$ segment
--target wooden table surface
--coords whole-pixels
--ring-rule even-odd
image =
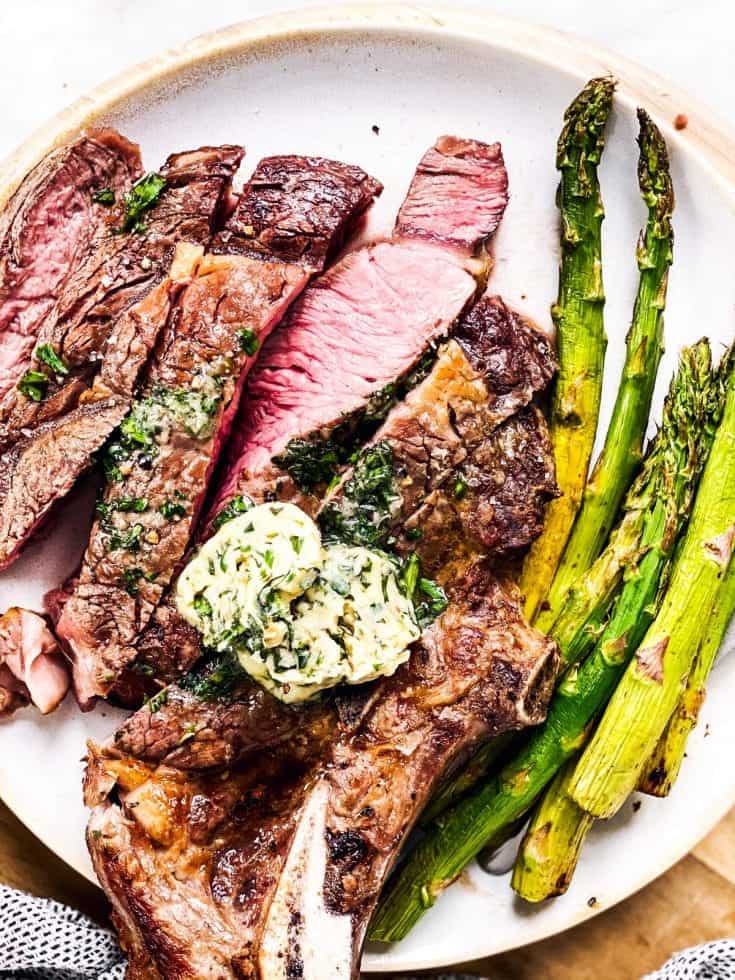
[[[735,809],[693,852],[641,892],[584,924],[553,938],[486,961],[463,965],[463,971],[494,980],[633,980],[658,967],[675,951],[703,941],[735,935]],[[101,892],[68,868],[46,848],[0,803],[0,881],[39,895],[52,897],[81,909],[102,923],[106,920],[107,908]]]

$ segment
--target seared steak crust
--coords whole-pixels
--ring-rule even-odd
[[[95,524],[74,594],[66,603],[57,632],[73,657],[76,696],[83,707],[90,707],[95,697],[106,696],[137,653],[136,644],[185,555],[213,469],[230,429],[245,379],[264,341],[307,282],[311,271],[302,264],[267,259],[264,250],[247,254],[209,254],[198,260],[186,286],[177,298],[157,342],[130,419],[134,439],[152,444],[131,452],[114,480],[107,482],[101,516]],[[366,209],[379,185],[364,175],[356,191],[356,169],[346,166],[340,228],[331,223],[322,234],[339,233]],[[324,161],[296,158],[292,169],[304,168],[303,191],[311,197],[324,171]],[[331,162],[326,183],[333,189],[341,164]],[[245,192],[254,208],[252,188]],[[137,431],[142,426],[149,429],[148,436]],[[269,196],[263,212],[273,207]],[[237,210],[229,222],[239,222]]]
[[[161,171],[167,182],[159,201],[146,217],[144,232],[115,233],[124,217],[122,203],[106,209],[105,224],[79,260],[38,333],[38,345],[48,345],[65,364],[65,374],[50,373],[36,351],[30,362],[31,370],[44,370],[48,377],[40,402],[12,387],[0,408],[0,445],[5,444],[0,479],[0,523],[13,530],[0,546],[0,567],[12,560],[35,528],[93,460],[78,454],[73,432],[73,413],[83,404],[112,398],[123,410],[107,428],[102,413],[98,413],[98,445],[102,444],[124,415],[140,373],[177,294],[180,282],[191,271],[191,248],[208,243],[220,206],[243,154],[241,148],[225,146],[171,155]],[[38,469],[37,492],[18,509],[17,498],[4,496],[1,487],[19,484],[22,477],[11,469],[18,454],[6,451],[20,439],[25,464]],[[52,448],[46,435],[50,428],[55,432]],[[189,254],[182,243],[189,242]]]
[[[261,160],[244,190],[234,212],[213,243],[213,251],[276,259],[301,265],[314,272],[321,271],[342,245],[374,198],[382,192],[382,185],[360,168],[317,157],[276,156]]]
[[[0,217],[0,406],[28,367],[40,328],[48,318],[52,318],[79,266],[108,234],[108,210],[94,199],[95,193],[105,189],[122,196],[142,172],[138,147],[110,129],[88,132],[73,143],[52,152],[25,178]]]

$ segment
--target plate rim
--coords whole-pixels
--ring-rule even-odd
[[[119,72],[48,119],[0,163],[0,209],[4,206],[25,175],[50,151],[123,104],[144,96],[148,91],[175,81],[189,70],[206,68],[208,64],[258,53],[285,43],[363,32],[366,39],[373,34],[418,34],[428,38],[467,40],[501,50],[580,79],[610,73],[618,80],[615,100],[629,108],[642,104],[683,154],[694,156],[720,186],[720,190],[735,199],[735,127],[676,84],[624,56],[560,30],[476,8],[450,7],[442,4],[362,3],[311,7],[265,15],[206,32]],[[631,887],[602,906],[578,911],[562,929],[551,926],[519,944],[493,945],[491,953],[473,952],[473,959],[499,954],[558,935],[603,912],[639,891],[683,858],[735,805],[735,779],[731,787],[722,791],[714,808],[686,834],[679,837],[655,871],[644,873]],[[0,797],[24,825],[64,863],[99,888],[98,881],[81,866],[60,854],[46,836],[37,833],[19,801],[15,805],[0,773]],[[416,957],[400,969],[419,970],[451,965],[456,959],[432,956],[429,960]],[[686,129],[677,130],[673,119],[683,112],[687,118]],[[394,968],[372,962],[371,971],[381,973]]]

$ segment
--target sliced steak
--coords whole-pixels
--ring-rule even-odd
[[[0,410],[0,441],[5,447],[0,468],[0,526],[11,531],[0,546],[0,567],[9,563],[52,508],[93,460],[77,453],[74,420],[85,404],[107,400],[107,410],[97,412],[99,447],[125,414],[139,375],[176,294],[180,280],[191,272],[192,248],[207,245],[243,150],[228,146],[187,152],[170,156],[160,173],[166,184],[156,204],[126,234],[116,234],[124,226],[126,211],[122,202],[109,208],[105,231],[88,247],[40,330],[28,377],[47,380],[24,390],[16,386],[8,392]],[[39,474],[34,497],[25,498],[23,474],[30,467]],[[190,250],[179,251],[179,263],[172,262],[180,244],[187,243]]]
[[[169,276],[120,317],[115,329],[117,343],[107,354],[91,384],[65,412],[26,430],[0,457],[0,563],[0,568],[10,563],[37,528],[45,521],[55,504],[69,492],[128,412],[139,373],[170,314],[180,290],[191,274],[202,248],[180,245]]]
[[[121,430],[121,439],[107,451],[119,459],[107,468],[116,478],[107,485],[73,597],[66,603],[57,631],[73,657],[75,688],[81,706],[90,707],[94,698],[106,695],[136,654],[135,645],[185,554],[214,467],[238,406],[241,388],[262,344],[317,268],[308,260],[292,262],[266,258],[265,251],[241,249],[236,254],[210,254],[198,261],[192,280],[179,296],[159,339],[140,394]],[[354,168],[345,166],[341,198],[333,185],[340,164],[328,163],[325,194],[340,211],[340,223],[333,221],[323,232],[339,234],[366,210],[381,186]],[[299,183],[285,184],[278,207],[271,186],[258,175],[270,173],[270,161],[261,162],[254,178],[269,189],[262,209],[272,214],[275,225],[285,235],[290,207],[297,228],[304,204],[292,196]],[[290,170],[300,167],[309,173],[302,183],[312,199],[324,161],[314,158],[293,158]],[[229,221],[238,230],[243,226],[240,204]],[[243,195],[250,210],[255,207],[250,189]],[[319,261],[325,260],[331,250],[325,246]]]
[[[0,616],[0,716],[11,712],[16,708],[31,702],[44,714],[48,714],[60,704],[68,691],[70,680],[66,662],[55,639],[43,618],[35,613],[21,608],[13,607]]]
[[[487,275],[488,264],[483,247],[500,222],[507,200],[507,176],[499,146],[444,137],[424,157],[403,208],[415,213],[412,229],[399,217],[400,236],[352,252],[309,287],[291,311],[282,327],[270,338],[248,380],[246,396],[235,425],[224,475],[198,536],[210,535],[219,515],[243,494],[257,502],[275,498],[292,500],[314,514],[318,506],[318,494],[350,454],[355,425],[374,431],[395,399],[412,383],[411,373],[429,347],[445,336]],[[197,634],[180,621],[170,601],[162,603],[150,628],[139,641],[140,667],[167,681],[183,673],[200,656]],[[231,224],[240,231],[238,248],[262,247],[263,232],[253,216],[257,210],[245,194]],[[427,198],[427,179],[441,184],[432,214],[423,205],[412,208],[412,194]],[[140,703],[141,686],[133,676],[116,692],[128,704]],[[297,251],[311,255],[324,249],[312,237],[295,236]],[[444,158],[452,179],[450,189],[436,161]],[[442,227],[442,236],[431,242],[431,226]],[[284,177],[268,174],[268,179],[280,188]],[[284,249],[292,239],[280,234],[279,241]],[[453,227],[456,234],[450,243],[445,231]]]
[[[73,143],[53,151],[27,175],[0,216],[0,406],[28,368],[39,331],[47,320],[55,318],[56,308],[85,258],[109,233],[109,209],[94,199],[102,190],[121,198],[143,172],[138,147],[110,129],[88,132]]]
[[[350,482],[378,446],[382,464],[391,466],[392,496],[391,519],[374,529],[368,524],[372,546],[385,546],[390,536],[401,552],[417,551],[423,564],[441,583],[451,583],[458,556],[477,554],[503,558],[529,546],[540,532],[545,504],[556,492],[552,451],[545,422],[531,400],[548,385],[556,365],[547,339],[497,298],[480,300],[458,323],[456,335],[441,348],[429,376],[393,409],[355,466],[322,504],[320,519],[324,532],[352,533],[350,522],[372,518],[355,514]],[[194,691],[213,687],[195,679],[193,683],[169,686],[165,695],[139,710],[117,733],[117,747],[148,762],[191,768],[224,765],[297,736],[315,745],[337,708],[327,700],[300,706],[284,705],[248,679],[234,686],[228,705],[199,699]],[[171,603],[158,610],[165,626],[146,633],[145,661],[160,668],[169,649],[191,662],[200,654],[197,632],[180,618]]]
[[[557,492],[544,420],[530,402],[548,385],[556,366],[548,339],[496,298],[480,300],[459,322],[452,338],[441,348],[431,372],[390,414],[370,445],[383,453],[394,471],[394,500],[389,518],[370,534],[380,546],[393,536],[399,553],[418,552],[424,568],[443,581],[445,564],[460,553],[478,552],[500,559],[529,546],[540,531],[545,505]],[[352,492],[353,476],[348,473],[323,504],[320,519],[326,533],[342,533],[363,518],[357,511]]]
[[[557,656],[554,643],[523,623],[517,595],[502,588],[482,560],[456,571],[449,610],[427,631],[409,661],[393,677],[378,683],[358,721],[340,728],[335,724],[318,760],[255,756],[223,776],[145,765],[134,758],[91,750],[86,799],[94,807],[87,840],[99,878],[112,902],[124,947],[135,951],[128,976],[136,976],[136,956],[153,965],[161,977],[169,976],[174,962],[181,977],[325,978],[354,976],[366,923],[397,851],[432,789],[460,752],[486,736],[541,721],[552,688]],[[115,784],[119,805],[106,799]]]
[[[212,508],[209,523],[235,497],[243,493],[259,503],[273,494],[309,505],[301,493],[330,480],[325,463],[340,456],[334,441],[351,433],[347,421],[367,414],[377,422],[390,405],[397,381],[409,374],[427,349],[446,334],[487,275],[488,262],[478,256],[501,220],[507,201],[507,178],[500,146],[443,137],[425,154],[398,217],[393,239],[367,246],[347,256],[305,293],[280,331],[271,338],[251,378],[232,441],[227,471]]]

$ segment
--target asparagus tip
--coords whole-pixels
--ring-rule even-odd
[[[674,192],[670,173],[668,151],[663,135],[646,110],[639,107],[637,111],[639,126],[638,142],[640,150],[638,169],[638,176],[640,192],[656,223],[654,231],[655,237],[666,238],[672,236],[671,217],[674,205]]]
[[[564,115],[564,125],[558,141],[557,154],[557,168],[560,169],[571,164],[570,156],[575,148],[580,155],[578,163],[582,166],[586,163],[598,164],[604,145],[604,130],[611,108],[616,81],[611,75],[591,79],[568,107]]]

